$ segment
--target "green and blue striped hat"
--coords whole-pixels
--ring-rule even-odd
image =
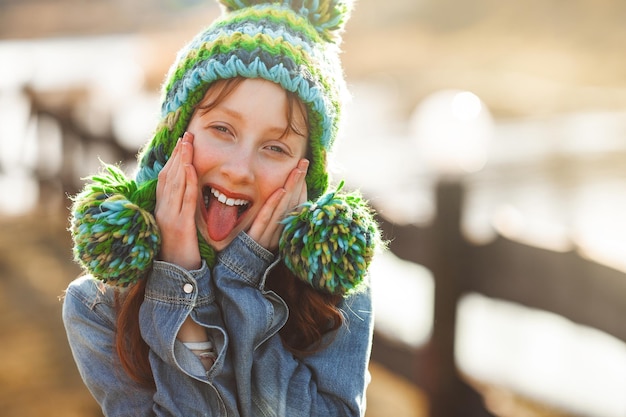
[[[279,255],[296,276],[320,291],[335,294],[348,294],[362,282],[378,239],[378,229],[368,206],[359,195],[340,193],[341,185],[330,192],[326,158],[338,134],[342,101],[347,91],[339,58],[341,33],[353,7],[351,0],[285,0],[281,1],[219,0],[224,8],[222,15],[180,51],[166,78],[162,93],[161,119],[152,138],[139,154],[139,168],[133,181],[117,168],[108,164],[104,173],[93,176],[83,192],[75,197],[71,222],[75,257],[87,271],[103,281],[122,286],[130,285],[142,278],[149,269],[160,245],[160,236],[153,214],[155,204],[157,176],[169,158],[178,139],[185,131],[195,109],[213,82],[237,77],[266,79],[297,95],[306,107],[309,129],[310,164],[306,178],[309,202],[284,220],[285,228],[280,240]],[[214,261],[215,252],[198,233],[201,255],[211,265]]]
[[[223,15],[197,36],[179,52],[164,85],[161,117],[162,121],[152,141],[144,151],[137,180],[141,182],[154,178],[164,165],[178,138],[182,136],[190,120],[196,105],[202,100],[207,89],[214,81],[238,77],[266,79],[282,86],[285,90],[296,93],[308,110],[309,130],[309,144],[312,156],[307,181],[310,198],[318,198],[328,187],[328,175],[326,169],[326,157],[337,135],[342,101],[346,88],[339,56],[340,34],[351,10],[352,1],[297,0],[276,2],[219,0],[226,7]]]

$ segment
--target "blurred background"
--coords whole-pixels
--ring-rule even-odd
[[[377,317],[368,416],[583,416],[614,417],[626,415],[626,329],[622,329],[626,285],[626,63],[622,56],[626,38],[626,3],[616,0],[387,0],[359,0],[344,36],[344,67],[353,97],[346,109],[345,126],[332,163],[333,176],[362,191],[379,213],[390,249],[379,255],[371,268]],[[219,8],[209,0],[0,0],[0,354],[0,408],[2,416],[100,416],[100,411],[84,387],[73,364],[60,319],[60,296],[69,282],[81,272],[72,259],[67,220],[69,199],[82,185],[82,178],[99,169],[99,159],[133,171],[135,154],[157,123],[159,86],[178,48],[218,15]]]

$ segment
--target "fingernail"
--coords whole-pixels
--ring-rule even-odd
[[[309,162],[307,159],[302,159],[299,164],[299,168],[304,171],[308,170]]]

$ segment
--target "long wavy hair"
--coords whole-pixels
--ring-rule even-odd
[[[342,296],[322,293],[296,278],[282,262],[270,272],[265,286],[279,295],[286,303],[290,311],[287,322],[279,332],[283,345],[298,358],[309,355],[323,348],[322,339],[324,335],[335,330],[342,325],[343,316],[337,306]],[[118,293],[116,298],[117,314],[116,350],[125,371],[132,379],[146,387],[154,387],[155,383],[148,358],[149,348],[140,333],[139,320],[139,311],[144,299],[147,277],[123,293]],[[203,111],[208,111],[229,95],[245,79],[239,78],[216,81],[209,88],[218,92],[210,95],[213,99],[209,101],[203,100],[198,107]],[[296,111],[301,112],[307,122],[306,108],[294,93],[286,91],[288,107],[287,112],[288,128],[301,135],[301,128],[294,123],[294,115]]]

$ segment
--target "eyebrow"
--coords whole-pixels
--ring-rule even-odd
[[[218,104],[210,110],[215,110],[220,111],[238,120],[242,120],[246,117],[243,113],[236,110],[228,107],[222,104]],[[287,135],[285,134],[291,130],[293,130],[288,122],[286,126],[270,126],[267,130],[267,132],[272,133],[280,134],[282,137]],[[210,111],[206,111],[202,116],[206,115]],[[297,136],[302,136],[296,132]]]
[[[225,106],[221,104],[217,104],[213,109],[214,110],[218,110],[223,112],[234,118],[241,120],[244,118],[242,113],[238,111]]]

